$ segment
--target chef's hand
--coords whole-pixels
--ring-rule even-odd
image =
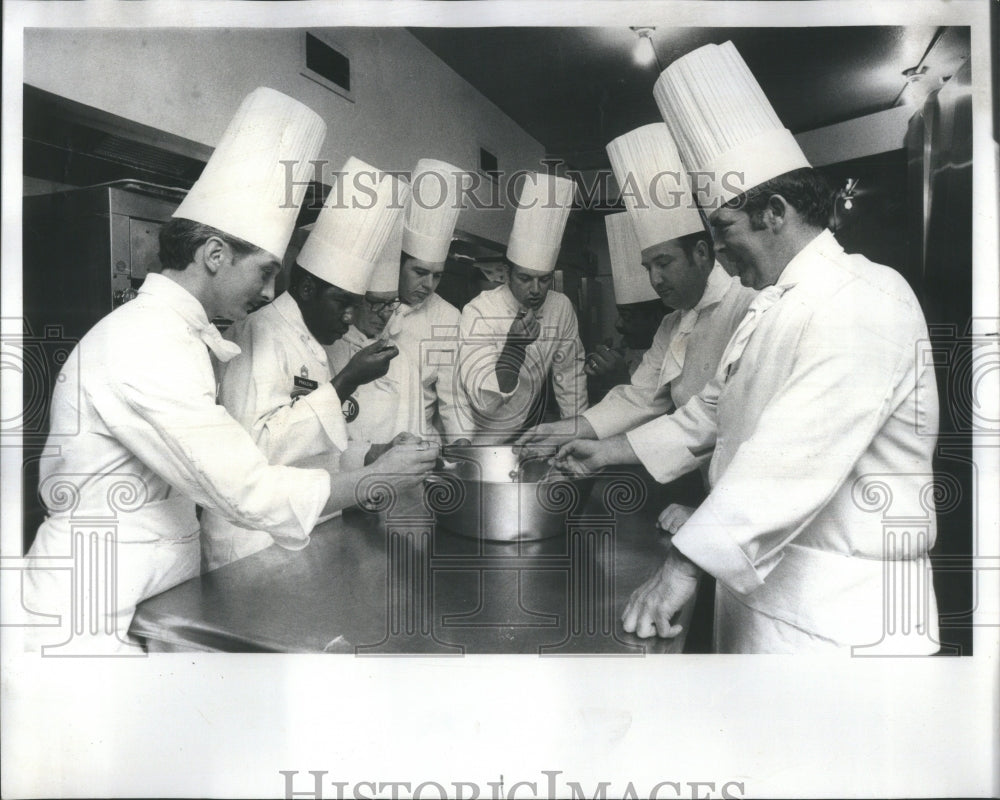
[[[392,476],[394,485],[405,488],[419,484],[425,475],[433,469],[439,454],[439,448],[436,443],[428,441],[394,445],[377,459],[372,466],[377,473]]]
[[[552,460],[553,465],[572,475],[581,476],[589,475],[607,465],[638,463],[638,458],[624,435],[617,435],[603,440],[592,440],[576,439],[563,445]]]
[[[394,437],[389,443],[378,443],[372,444],[365,456],[364,463],[367,466],[373,463],[395,445],[404,444],[414,444],[423,441],[417,436],[408,432],[401,432]]]
[[[344,400],[354,394],[360,385],[364,385],[385,375],[389,368],[389,363],[399,352],[395,345],[380,339],[357,352],[338,374],[333,377],[331,381],[340,399]]]
[[[520,311],[511,325],[507,337],[507,344],[525,347],[535,341],[540,333],[540,324],[536,317],[536,312],[532,307],[524,311]]]
[[[358,386],[363,385],[382,377],[388,372],[390,361],[399,354],[399,350],[395,345],[388,341],[380,339],[362,349],[352,357],[344,369]]]
[[[676,534],[692,515],[696,509],[694,507],[678,504],[671,504],[661,512],[658,518],[658,527],[668,534]]]
[[[670,621],[696,593],[700,569],[673,547],[664,563],[655,574],[633,592],[622,616],[624,630],[641,638],[647,638],[655,635],[664,638],[675,638],[684,628],[680,625],[672,625]]]
[[[605,344],[597,345],[593,352],[587,355],[584,367],[585,373],[589,376],[599,378],[605,378],[627,372],[624,355],[620,352]]]

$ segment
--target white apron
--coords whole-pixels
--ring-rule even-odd
[[[129,650],[128,630],[138,603],[199,574],[199,526],[193,502],[182,495],[177,494],[165,500],[150,502],[135,511],[124,511],[107,524],[95,524],[81,515],[47,517],[26,557],[40,560],[45,567],[65,564],[66,569],[27,569],[24,584],[24,604],[30,611],[61,616],[60,628],[36,628],[28,638],[29,645],[56,645],[80,655],[98,655]]]

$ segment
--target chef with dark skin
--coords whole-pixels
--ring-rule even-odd
[[[394,178],[355,158],[350,158],[339,175],[344,190],[330,195],[291,270],[288,290],[227,332],[242,352],[221,368],[219,400],[250,433],[271,463],[292,464],[307,460],[325,459],[342,467],[363,465],[364,454],[341,461],[341,455],[349,449],[344,404],[365,384],[384,376],[398,351],[393,345],[378,341],[356,353],[339,372],[332,371],[324,346],[333,344],[346,333],[369,282],[377,260],[401,211]],[[203,568],[209,571],[270,546],[274,541],[266,532],[241,529],[209,511],[203,515]],[[367,192],[376,194],[373,204]]]

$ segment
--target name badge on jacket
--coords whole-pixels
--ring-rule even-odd
[[[293,400],[297,398],[308,394],[318,388],[318,382],[302,376],[295,376],[293,380],[293,387],[290,395]]]

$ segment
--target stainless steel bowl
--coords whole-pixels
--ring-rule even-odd
[[[580,512],[589,497],[593,484],[593,478],[580,479],[568,476],[549,466],[547,458],[555,452],[554,448],[531,458],[522,458],[512,445],[471,445],[443,448],[441,468],[427,479],[426,496],[428,505],[434,512],[438,524],[459,535],[495,541],[513,541],[545,539],[564,533],[569,515]]]

